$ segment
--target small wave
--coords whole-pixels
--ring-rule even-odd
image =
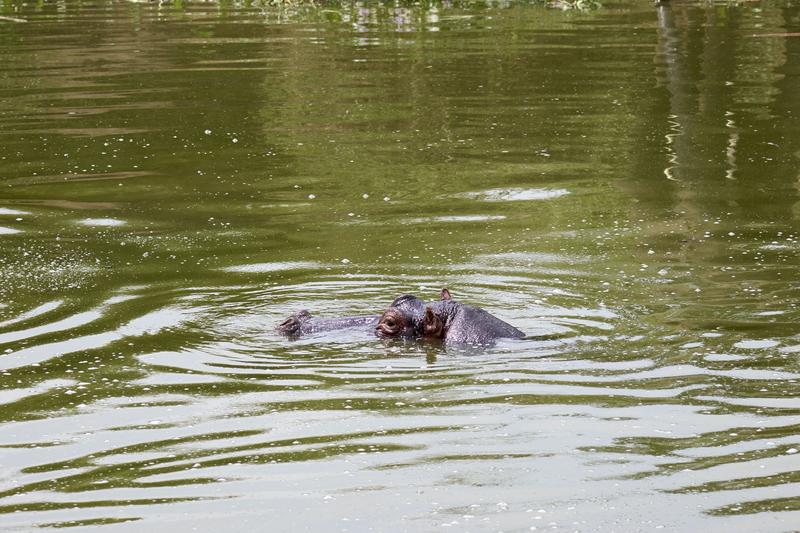
[[[29,212],[7,208],[0,207],[0,215],[25,215],[30,214]]]
[[[121,226],[126,224],[126,221],[112,218],[88,218],[77,221],[77,223],[82,225],[91,226],[111,227],[116,226]]]
[[[538,201],[558,198],[568,195],[569,191],[565,189],[512,188],[506,189],[499,188],[482,191],[470,192],[454,195],[455,197],[477,199],[489,202],[524,201]]]
[[[220,269],[227,272],[242,273],[265,273],[292,270],[306,270],[322,268],[326,265],[321,263],[308,261],[297,261],[293,262],[275,262],[248,264],[225,267]]]
[[[734,344],[734,347],[742,349],[754,350],[771,348],[779,346],[780,342],[773,340],[769,339],[755,340],[747,339],[738,342]]]
[[[416,224],[422,223],[439,222],[451,223],[462,222],[479,222],[503,220],[508,217],[501,215],[454,215],[452,216],[440,216],[416,218],[407,219],[406,222]]]

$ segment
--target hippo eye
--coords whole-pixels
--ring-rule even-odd
[[[392,318],[391,320],[390,318],[385,320],[385,325],[391,328],[395,328],[396,327],[396,323]]]

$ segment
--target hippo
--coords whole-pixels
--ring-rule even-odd
[[[417,339],[438,340],[450,345],[466,344],[477,345],[493,344],[499,338],[521,339],[526,335],[516,328],[478,307],[470,306],[453,300],[447,288],[441,290],[440,301],[427,303],[418,297],[410,295],[403,295],[395,299],[390,306],[380,315],[373,315],[333,318],[314,318],[305,310],[291,316],[278,326],[278,332],[291,336],[350,328],[366,328],[373,329],[376,336],[383,339]]]

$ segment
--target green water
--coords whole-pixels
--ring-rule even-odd
[[[49,527],[127,531],[439,531],[794,531],[800,523],[800,326],[800,6],[795,2],[690,3],[610,2],[593,11],[567,11],[522,3],[344,4],[276,8],[226,3],[9,2],[0,7],[0,526],[14,532]],[[378,313],[396,296],[408,292],[431,299],[446,285],[458,300],[481,306],[533,336],[482,350],[381,342],[366,331],[344,331],[289,341],[273,332],[280,320],[303,307],[320,316]]]

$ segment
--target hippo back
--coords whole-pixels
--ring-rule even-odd
[[[521,331],[480,308],[454,302],[448,302],[454,307],[447,314],[449,315],[446,326],[445,342],[449,344],[490,344],[498,338],[522,338],[526,335]]]

